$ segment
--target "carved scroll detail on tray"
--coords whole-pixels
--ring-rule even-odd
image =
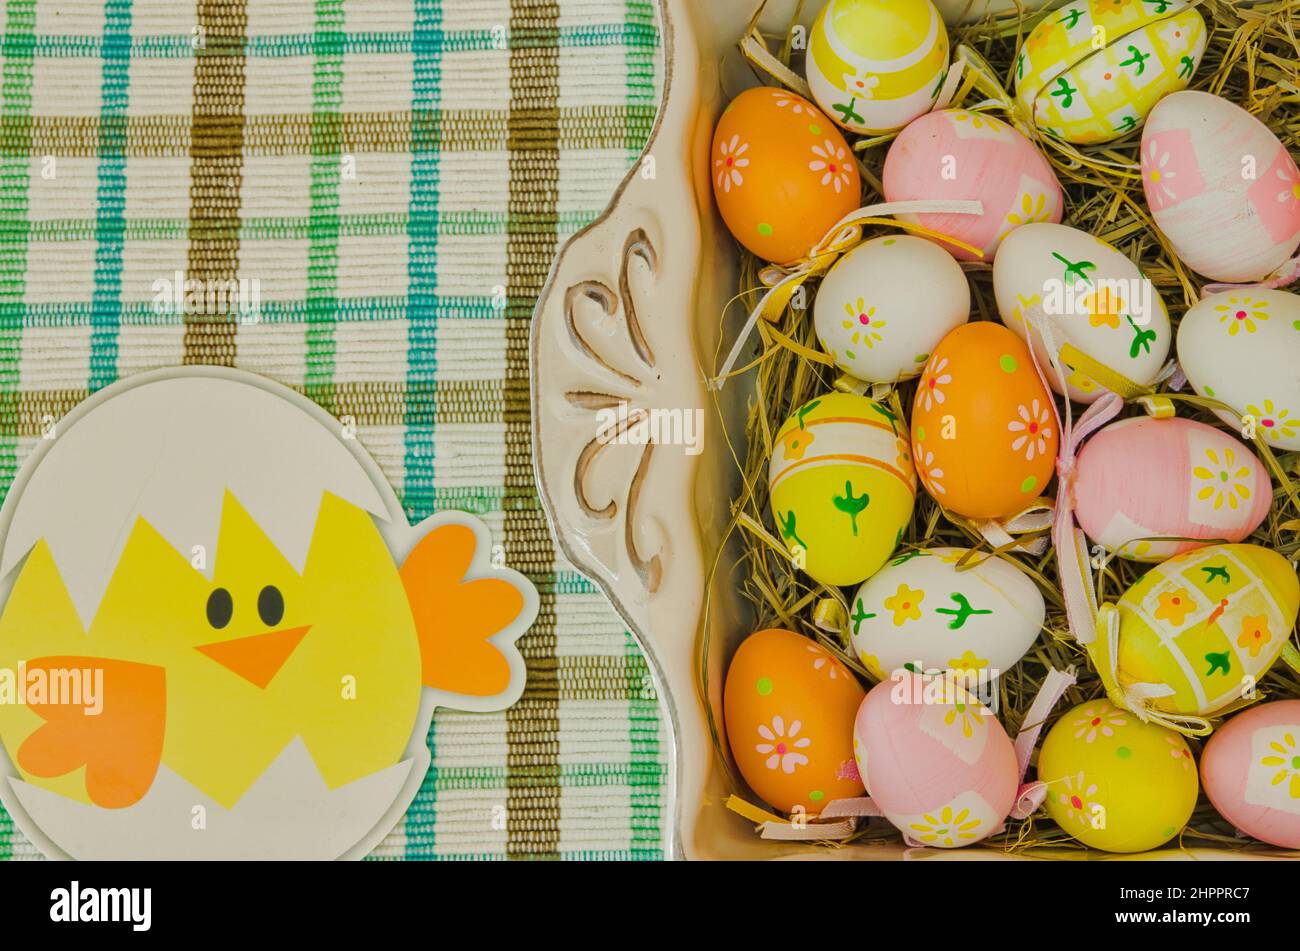
[[[647,556],[639,551],[634,535],[641,492],[660,436],[651,425],[653,413],[647,404],[649,391],[660,378],[653,349],[643,330],[632,278],[632,265],[640,265],[653,280],[658,276],[659,256],[644,230],[636,229],[630,233],[623,247],[617,293],[602,281],[586,280],[569,287],[565,294],[565,324],[574,347],[609,380],[609,388],[571,389],[564,394],[571,407],[594,415],[596,435],[584,445],[575,462],[573,489],[579,509],[589,518],[607,523],[619,516],[620,500],[614,496],[622,494],[623,540],[630,562],[648,592],[657,592],[663,578],[661,550]],[[611,492],[609,499],[593,499],[587,481],[599,458],[621,447],[639,451],[640,459],[623,493]],[[589,317],[592,305],[599,309],[595,323]]]

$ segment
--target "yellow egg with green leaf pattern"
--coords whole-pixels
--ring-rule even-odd
[[[1189,85],[1206,47],[1207,31],[1203,15],[1182,0],[1074,0],[1047,14],[1028,35],[1015,64],[1015,94],[1018,108],[1039,128],[1069,143],[1092,144],[1115,140],[1141,127],[1154,106],[1165,96]]]
[[[1118,684],[1126,692],[1141,684],[1167,685],[1173,692],[1150,697],[1151,707],[1173,714],[1211,716],[1250,692],[1275,661],[1292,633],[1300,606],[1300,583],[1290,563],[1275,551],[1251,544],[1214,545],[1182,554],[1161,563],[1126,591],[1119,601]],[[1150,694],[1150,688],[1138,688],[1139,692]]]
[[[916,480],[904,424],[891,410],[863,396],[833,391],[806,403],[789,418],[777,433],[769,468],[770,503],[778,531],[796,565],[825,585],[856,585],[875,573],[894,552],[914,507]]]

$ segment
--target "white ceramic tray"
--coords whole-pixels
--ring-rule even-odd
[[[721,711],[721,674],[735,645],[751,631],[751,615],[728,581],[735,553],[717,549],[739,477],[720,427],[743,439],[744,382],[710,395],[704,382],[719,346],[718,316],[738,285],[738,252],[713,208],[708,163],[713,126],[724,104],[755,80],[735,49],[757,0],[659,0],[666,69],[665,95],[649,146],[600,219],[569,242],[556,261],[534,318],[531,344],[535,466],[540,493],[558,544],[568,560],[597,583],[629,626],[647,656],[669,716],[671,735],[671,854],[691,858],[835,857],[840,858],[990,858],[992,851],[947,852],[875,845],[833,850],[759,840],[750,824],[722,805],[733,788],[714,752],[705,705]],[[603,412],[623,403],[632,422],[658,410],[660,421],[698,410],[703,422],[698,455],[666,439],[646,445],[603,444],[598,437]],[[770,0],[762,22],[765,32],[779,32],[789,24],[796,0]],[[950,22],[964,13],[982,14],[985,0],[938,0]],[[713,677],[705,696],[699,675],[700,643],[706,643]],[[744,316],[734,307],[725,337],[728,346]],[[1015,3],[989,0],[995,10],[1015,7]],[[1160,857],[1191,858],[1192,853],[1167,851]],[[705,597],[710,573],[716,572],[710,599]],[[808,20],[821,4],[808,0]]]

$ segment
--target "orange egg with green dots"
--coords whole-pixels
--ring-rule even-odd
[[[934,350],[918,385],[912,412],[912,442],[915,467],[928,493],[949,511],[974,519],[999,519],[1014,515],[1034,501],[1045,489],[1053,475],[1059,443],[1058,425],[1051,397],[1041,381],[1025,343],[1006,327],[988,321],[963,325],[950,332]]]
[[[724,690],[724,720],[730,746],[739,771],[756,795],[771,806],[787,814],[802,810],[810,814],[818,813],[831,801],[865,794],[854,759],[853,738],[854,717],[866,694],[848,668],[823,647],[811,639],[784,629],[766,629],[749,636],[736,650],[727,673]]]
[[[805,257],[836,223],[861,205],[860,178],[855,156],[835,124],[811,102],[783,89],[764,87],[747,90],[736,97],[722,115],[715,130],[710,158],[710,169],[716,203],[726,225],[741,244],[763,260],[786,265]]]

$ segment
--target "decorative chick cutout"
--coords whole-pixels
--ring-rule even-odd
[[[190,370],[141,376],[104,391],[73,412],[51,450],[35,454],[5,505],[2,556],[12,583],[0,617],[0,666],[22,690],[41,682],[47,688],[6,703],[0,674],[0,797],[27,834],[50,856],[100,858],[235,857],[328,858],[363,855],[401,816],[423,779],[430,758],[425,739],[435,705],[481,710],[503,709],[522,693],[525,667],[514,643],[537,615],[537,593],[519,573],[490,566],[487,529],[466,514],[446,513],[410,529],[391,491],[353,440],[321,441],[318,429],[333,422],[315,406],[282,388],[234,370]],[[121,491],[139,467],[79,453],[102,444],[103,427],[159,427],[152,447],[160,466],[183,475],[187,442],[213,439],[213,429],[185,425],[185,407],[216,403],[240,425],[217,427],[225,478],[153,482],[143,494]],[[56,550],[67,549],[68,507],[33,512],[24,499],[48,500],[40,484],[66,478],[68,497],[122,511],[98,511],[88,524],[117,525],[122,539],[104,582],[94,577],[67,578]],[[148,495],[223,486],[209,574],[194,567],[191,544],[165,524],[178,499],[149,500]],[[300,493],[315,493],[315,518],[282,518],[271,536],[240,499],[246,490],[273,521],[278,494],[295,493],[293,512],[310,512]],[[349,501],[328,488],[356,484],[359,468],[389,516],[378,515],[368,490]],[[297,568],[271,538],[291,539],[306,530],[305,561]],[[278,446],[274,470],[281,484],[252,486],[268,446]],[[87,622],[72,589],[103,592]],[[215,814],[212,829],[193,823],[197,803]],[[125,394],[133,413],[113,412]],[[312,815],[331,835],[313,834]],[[267,440],[266,420],[282,430]]]

